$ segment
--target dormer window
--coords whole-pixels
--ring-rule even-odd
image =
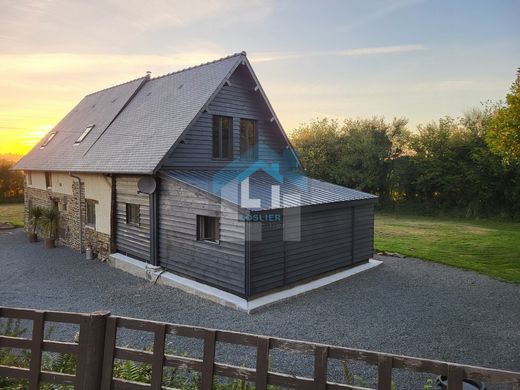
[[[75,142],[75,146],[76,145],[82,142],[87,136],[94,127],[96,125],[89,125]]]
[[[43,143],[40,147],[40,149],[42,149],[48,145],[55,136],[56,134],[56,132],[51,132]]]

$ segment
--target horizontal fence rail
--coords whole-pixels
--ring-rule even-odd
[[[165,367],[189,369],[201,373],[200,389],[212,390],[215,376],[242,380],[252,383],[257,390],[266,390],[269,385],[297,389],[349,389],[366,390],[367,388],[346,384],[329,382],[327,376],[329,359],[344,361],[351,360],[377,366],[377,390],[392,390],[392,369],[402,369],[448,377],[449,390],[462,390],[465,379],[494,383],[511,384],[515,390],[520,384],[520,372],[506,371],[350,348],[228,331],[113,316],[107,312],[75,313],[7,308],[0,307],[0,319],[32,320],[32,338],[14,337],[0,334],[0,348],[14,348],[31,351],[29,368],[12,367],[0,364],[0,377],[26,379],[31,390],[39,389],[41,383],[72,385],[77,389],[128,389],[132,390],[163,389],[163,376]],[[271,350],[281,350],[314,356],[314,371],[312,377],[303,377],[270,371],[269,366],[269,355]],[[256,368],[240,367],[215,361],[216,342],[253,347],[256,351]],[[150,383],[134,382],[114,377],[114,359],[150,364],[151,370]],[[168,334],[201,340],[203,344],[203,355],[201,359],[170,354],[165,350],[166,338]],[[76,375],[42,370],[42,351],[77,355]],[[116,346],[117,329],[126,329],[149,332],[153,335],[153,347],[150,351]],[[44,340],[44,326],[47,321],[59,323],[79,325],[79,338],[77,343]]]

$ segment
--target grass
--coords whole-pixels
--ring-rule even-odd
[[[397,216],[393,214],[377,213],[375,221],[375,247],[377,251],[394,252],[409,256],[457,267],[476,271],[494,278],[511,282],[520,283],[520,223],[497,222],[485,220],[473,221],[434,217],[408,216]],[[24,227],[23,204],[0,204],[0,223],[8,222],[18,227]]]
[[[473,270],[497,279],[511,282],[520,283],[520,223],[499,222],[482,220],[474,221],[433,217],[407,216],[397,216],[392,214],[378,213],[375,219],[375,245],[376,251],[395,252],[408,256],[436,262],[469,270]]]
[[[9,203],[7,204],[0,204],[0,223],[8,223],[12,224],[17,227],[24,227],[24,203]]]

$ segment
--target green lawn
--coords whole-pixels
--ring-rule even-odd
[[[520,223],[495,222],[491,221],[470,221],[458,219],[411,216],[398,216],[382,213],[378,213],[375,219],[375,247],[377,251],[396,252],[404,255],[476,271],[498,279],[520,283]]]
[[[14,204],[0,204],[0,223],[10,223],[18,227],[24,227],[24,203],[16,203]]]

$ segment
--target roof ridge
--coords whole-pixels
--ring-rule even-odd
[[[211,64],[225,60],[231,58],[243,55],[243,56],[247,56],[247,55],[246,51],[241,51],[221,58],[203,63],[185,68],[175,71],[162,75],[151,78],[151,80],[159,79],[165,77],[180,73],[186,71],[190,70]]]
[[[140,80],[145,79],[150,79],[150,76],[148,75],[144,76],[142,76],[125,82],[108,87],[104,88],[94,92],[90,93],[84,96],[90,96],[98,93],[101,92],[124,85]]]

